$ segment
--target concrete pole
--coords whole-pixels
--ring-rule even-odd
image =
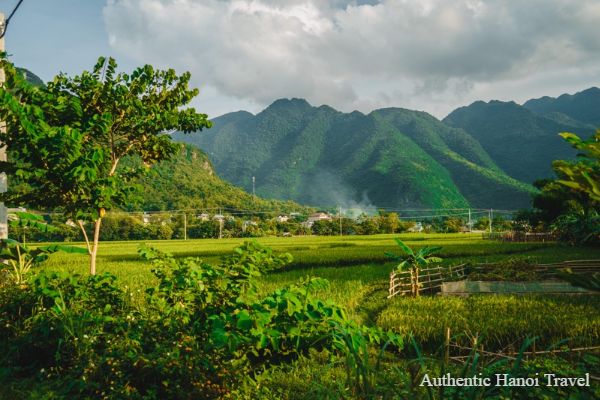
[[[471,210],[469,207],[468,214],[468,220],[469,232],[472,233],[472,223]]]
[[[0,203],[0,239],[4,239],[8,238],[7,209],[2,201]],[[0,193],[3,193],[7,191],[7,178],[5,172],[0,175]],[[6,161],[6,147],[0,144],[0,161]],[[5,77],[4,70],[0,68],[0,85],[4,85]],[[5,18],[4,14],[0,12],[0,24],[5,30]],[[1,52],[5,51],[4,38],[0,38],[0,50]],[[4,122],[0,122],[0,130],[4,133],[6,130],[6,126]]]
[[[339,210],[339,235],[342,236],[342,231],[343,233],[342,226],[342,209],[340,205]]]
[[[184,211],[183,215],[184,219],[184,240],[187,240],[187,215],[185,211]]]

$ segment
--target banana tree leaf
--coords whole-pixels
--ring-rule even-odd
[[[17,220],[10,221],[10,225],[14,227],[26,227],[33,228],[42,232],[53,232],[59,229],[44,222],[39,222],[38,220],[30,219],[19,219]]]
[[[410,247],[409,247],[403,242],[400,239],[396,238],[394,240],[398,245],[406,254],[410,255],[414,255],[414,253]]]
[[[395,254],[390,252],[384,252],[384,255],[389,258],[394,260],[395,261],[400,261],[402,258]]]
[[[16,211],[18,212],[10,213],[15,215],[21,220],[29,220],[44,221],[43,217],[40,215],[35,214],[26,212],[24,212]]]
[[[85,248],[72,246],[53,244],[54,245],[42,246],[38,248],[38,249],[42,250],[48,253],[54,253],[60,251],[73,254],[88,254],[88,250]]]

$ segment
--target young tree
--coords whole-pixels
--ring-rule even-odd
[[[134,70],[130,75],[116,72],[117,65],[114,59],[101,57],[91,72],[85,71],[80,75],[71,78],[62,73],[44,87],[34,87],[27,83],[4,55],[0,63],[6,74],[6,85],[0,89],[0,119],[6,123],[6,133],[0,133],[0,141],[8,146],[10,161],[0,163],[0,171],[14,176],[10,190],[1,197],[9,204],[25,204],[31,207],[60,210],[79,224],[85,238],[90,259],[90,273],[95,275],[99,236],[102,219],[107,210],[126,204],[133,190],[132,180],[146,170],[120,167],[120,161],[127,156],[139,156],[146,166],[171,157],[181,146],[171,140],[168,131],[177,130],[188,133],[211,127],[207,116],[196,112],[194,108],[184,108],[199,91],[188,88],[190,73],[177,75],[174,70],[156,70],[148,65]],[[85,228],[86,221],[93,224],[93,236],[91,241]]]

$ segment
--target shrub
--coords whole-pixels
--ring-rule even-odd
[[[289,362],[312,349],[325,349],[344,356],[348,366],[348,382],[357,392],[368,393],[372,379],[368,349],[371,344],[402,346],[401,338],[395,334],[360,326],[348,319],[345,311],[334,304],[316,299],[312,293],[328,284],[323,279],[309,279],[278,289],[266,296],[257,295],[255,279],[268,271],[281,268],[292,260],[289,254],[278,255],[254,242],[246,242],[216,266],[205,264],[195,258],[177,259],[150,248],[144,248],[139,252],[153,264],[157,284],[145,290],[145,302],[139,306],[130,300],[131,294],[119,288],[114,275],[82,276],[44,272],[37,275],[25,287],[7,286],[0,289],[1,361],[7,370],[4,379],[14,376],[33,378],[38,377],[58,382],[68,396],[103,398],[216,398],[226,396],[246,376],[252,376],[274,365]]]

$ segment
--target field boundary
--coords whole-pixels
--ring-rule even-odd
[[[507,231],[503,232],[486,232],[482,233],[482,239],[487,240],[498,240],[506,242],[555,242],[558,238],[557,234],[550,232],[524,232]]]
[[[441,290],[444,281],[457,278],[460,279],[465,276],[465,268],[466,264],[461,264],[457,266],[450,266],[446,267],[438,266],[420,269],[418,276],[419,290],[421,293],[426,292],[433,293]],[[412,288],[415,283],[416,276],[410,271],[397,271],[393,270],[390,274],[389,298],[399,295],[406,295],[412,293]]]

